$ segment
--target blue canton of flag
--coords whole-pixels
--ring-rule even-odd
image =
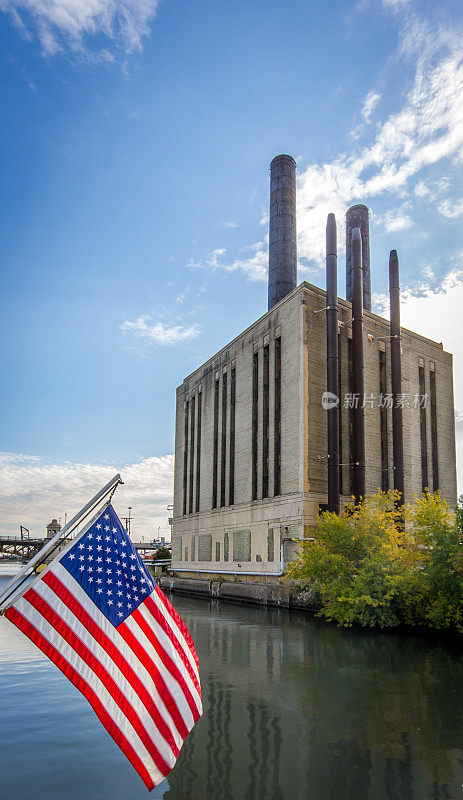
[[[116,626],[125,620],[144,600],[155,589],[155,583],[113,509],[110,505],[104,514],[60,561],[107,618]]]

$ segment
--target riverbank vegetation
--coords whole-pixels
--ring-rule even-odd
[[[321,607],[319,615],[342,626],[358,625],[387,627],[405,624],[429,626],[436,629],[451,629],[463,632],[463,506],[462,498],[454,512],[438,493],[428,493],[402,508],[396,508],[397,494],[391,491],[377,493],[356,506],[352,505],[339,515],[327,512],[320,515],[313,539],[302,542],[297,560],[293,562],[287,573],[290,580],[312,605]]]

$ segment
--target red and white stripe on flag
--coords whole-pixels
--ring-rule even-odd
[[[201,691],[197,657],[192,639],[186,626],[172,605],[152,579],[127,538],[129,558],[127,564],[129,571],[140,568],[143,584],[147,583],[144,600],[125,579],[124,556],[97,560],[97,545],[91,536],[80,540],[84,545],[75,544],[50,566],[30,588],[7,608],[4,615],[31,639],[58,667],[86,698],[104,726],[134,767],[150,790],[160,783],[173,768],[184,740],[202,714]],[[124,619],[116,624],[107,617],[105,601],[122,609]],[[78,553],[84,553],[77,577],[65,566],[73,552]],[[89,540],[95,551],[95,560],[87,549]],[[98,593],[92,597],[93,579]],[[96,578],[109,569],[110,576]],[[91,583],[86,585],[82,576],[90,577]],[[138,574],[128,571],[127,576]],[[99,603],[104,592],[105,600]],[[118,524],[117,536],[121,536]]]

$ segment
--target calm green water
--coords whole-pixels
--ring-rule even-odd
[[[171,598],[193,634],[199,656],[205,713],[184,746],[173,773],[151,796],[168,800],[387,800],[463,799],[463,658],[458,643],[412,635],[338,630],[298,613],[205,601],[177,596]],[[147,797],[146,789],[96,719],[88,704],[52,664],[6,620],[0,617],[0,798],[8,800],[136,800]]]

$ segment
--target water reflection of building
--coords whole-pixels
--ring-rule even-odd
[[[169,777],[170,789],[165,796],[166,800],[391,800],[426,800],[451,797],[461,783],[461,722],[458,711],[458,679],[463,678],[462,660],[446,646],[423,640],[371,632],[341,631],[312,621],[308,617],[279,610],[248,608],[182,601],[175,602],[185,619],[199,650],[205,714],[185,744],[176,768]]]

